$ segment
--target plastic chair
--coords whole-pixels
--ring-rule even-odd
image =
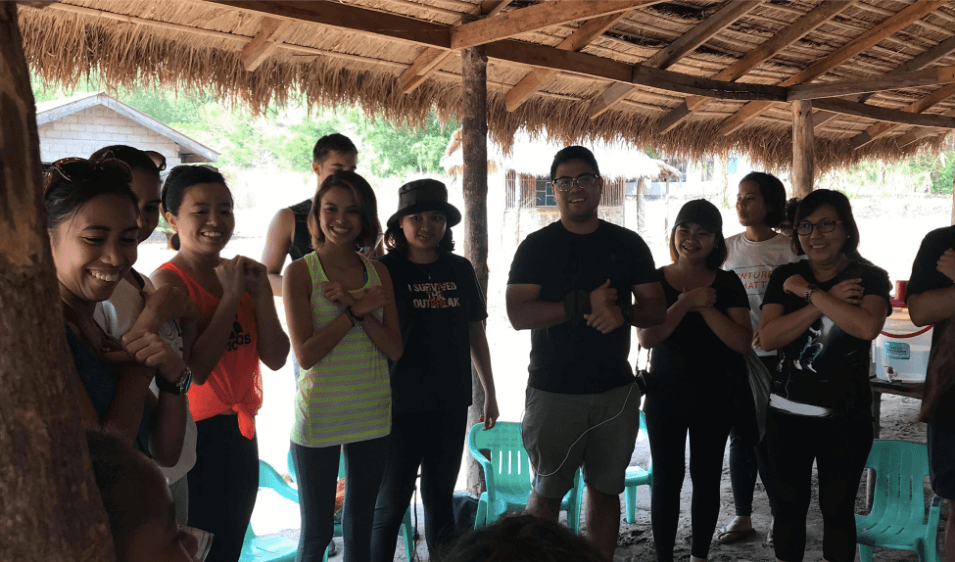
[[[637,490],[639,486],[648,485],[652,494],[653,484],[652,459],[650,459],[647,470],[637,466],[628,467],[626,471],[625,482],[625,503],[626,509],[625,514],[627,523],[631,524],[635,523],[636,502]],[[640,413],[640,434],[647,435],[647,429],[645,416],[642,410]]]
[[[295,560],[299,541],[289,539],[279,536],[260,537],[255,535],[251,523],[247,528],[239,560],[243,562],[291,562]],[[269,488],[286,498],[297,503],[299,499],[298,492],[293,488],[265,461],[259,460],[259,486]]]
[[[471,454],[482,466],[487,489],[480,497],[475,522],[475,529],[495,522],[504,512],[524,509],[532,491],[531,468],[527,452],[523,445],[520,423],[499,421],[493,428],[484,431],[482,423],[473,425],[468,434],[468,448]],[[573,487],[562,500],[560,509],[567,512],[568,527],[579,534],[581,501],[583,489],[581,472],[578,467]],[[491,455],[490,461],[480,450],[489,450]]]
[[[413,560],[414,548],[414,533],[409,506],[403,519],[401,531],[405,542],[406,558],[409,562]],[[296,482],[296,476],[291,451],[289,451],[287,458],[287,462],[289,473],[293,482]],[[344,459],[344,454],[340,454],[340,460],[338,478],[340,479],[345,477]],[[333,537],[339,537],[343,536],[343,530],[340,522],[336,522],[334,526],[334,532]],[[324,556],[326,562],[332,550],[331,543],[326,550]],[[298,501],[296,492],[296,502]]]
[[[929,471],[926,444],[899,441],[875,440],[865,466],[874,470],[876,483],[872,509],[868,515],[856,515],[857,539],[861,562],[873,562],[873,547],[915,551],[922,562],[935,562],[940,560],[937,545],[937,530],[940,514],[941,498],[934,495],[926,518],[923,482]]]

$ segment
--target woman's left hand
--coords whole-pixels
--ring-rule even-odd
[[[799,273],[791,276],[784,281],[783,288],[785,292],[801,297],[804,296],[809,284]]]
[[[267,291],[271,295],[271,287],[268,278],[268,273],[266,268],[262,263],[248,258],[244,258],[243,263],[245,274],[246,290],[255,298],[259,298]]]
[[[344,307],[353,306],[358,301],[351,295],[349,291],[345,290],[340,282],[333,281],[323,283],[322,287],[323,295],[329,301],[334,302]]]
[[[125,351],[131,355],[139,364],[158,370],[160,376],[173,383],[177,382],[187,367],[181,357],[174,351],[154,333],[146,331],[141,331],[136,333],[128,333],[124,336],[122,341]]]

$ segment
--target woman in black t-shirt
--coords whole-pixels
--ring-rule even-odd
[[[653,349],[644,408],[654,467],[651,513],[658,562],[672,561],[679,516],[680,496],[685,473],[685,450],[687,433],[690,437],[691,475],[693,487],[692,514],[692,561],[706,560],[718,517],[723,455],[732,419],[729,413],[746,372],[742,353],[749,351],[752,337],[748,298],[737,274],[719,269],[727,255],[720,212],[704,199],[686,203],[679,212],[670,239],[670,252],[674,263],[660,269],[668,308],[666,321],[660,326],[637,330],[641,346]]]
[[[809,259],[778,267],[771,276],[764,299],[759,332],[764,349],[779,349],[779,362],[774,373],[766,429],[770,471],[776,475],[776,515],[774,530],[776,558],[786,562],[800,562],[805,552],[806,518],[811,496],[813,460],[818,465],[819,501],[824,521],[823,555],[827,562],[848,562],[854,559],[856,530],[853,504],[872,441],[871,396],[868,380],[871,341],[877,337],[888,313],[890,284],[885,271],[854,258],[860,236],[847,198],[839,192],[818,189],[803,199],[797,209],[793,239],[794,250]]]
[[[485,302],[470,261],[454,254],[451,228],[462,219],[458,210],[447,202],[447,187],[437,180],[423,179],[406,184],[399,189],[399,210],[387,221],[386,244],[390,251],[381,260],[392,276],[404,350],[399,360],[390,363],[393,422],[386,453],[388,462],[377,500],[372,538],[372,562],[385,562],[394,560],[397,534],[412,495],[420,465],[421,493],[425,510],[426,541],[433,560],[444,546],[454,537],[453,493],[462,458],[468,411],[472,396],[471,377],[472,358],[485,393],[484,428],[494,427],[498,412],[487,340],[483,322],[487,317]]]

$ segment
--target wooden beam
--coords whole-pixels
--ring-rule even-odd
[[[836,99],[814,100],[814,105],[827,111],[882,121],[904,124],[947,129],[955,129],[955,118],[939,115],[917,114]]]
[[[727,99],[761,99],[779,101],[785,101],[789,90],[778,86],[722,81],[652,68],[636,64],[633,68],[631,81],[636,84],[667,91],[707,96],[712,98]]]
[[[455,50],[478,45],[490,43],[513,37],[520,34],[570,22],[589,19],[607,14],[629,11],[637,7],[657,3],[663,0],[603,0],[596,2],[569,0],[552,0],[525,8],[455,27],[451,33],[451,48]]]
[[[712,16],[706,19],[649,58],[641,65],[653,68],[666,69],[686,54],[694,50],[718,33],[746,14],[759,6],[762,2],[747,0],[734,0],[729,2]],[[612,85],[595,100],[590,111],[590,120],[598,117],[636,89],[632,87],[625,91]],[[612,91],[614,96],[607,95]]]
[[[955,49],[955,35],[929,49],[912,59],[895,68],[892,72],[885,76],[890,76],[900,73],[908,72],[922,69],[934,62],[951,54]],[[814,126],[818,128],[839,114],[819,111],[814,114]],[[864,102],[876,93],[874,92],[861,95],[848,101]]]
[[[436,48],[426,47],[418,56],[411,66],[403,72],[399,78],[400,86],[404,94],[409,94],[431,76],[454,52]],[[479,6],[475,6],[474,15],[484,15],[491,16],[501,12],[512,0],[486,0]]]
[[[893,73],[877,77],[873,77],[851,81],[819,83],[811,83],[791,86],[787,89],[789,101],[835,97],[857,94],[950,83],[955,82],[955,66],[948,66],[907,72]]]
[[[854,0],[848,1],[823,1],[815,8],[719,73],[714,78],[720,80],[734,81],[812,31],[825,22],[854,4]],[[662,134],[673,129],[694,111],[699,110],[709,99],[701,96],[690,96],[677,108],[671,111],[658,122],[658,131]]]
[[[814,175],[814,141],[812,117],[812,105],[810,101],[801,100],[791,103],[791,109],[793,118],[792,131],[793,158],[792,165],[792,181],[794,197],[803,198],[813,191]]]
[[[292,24],[290,20],[282,20],[269,17],[263,17],[260,22],[259,30],[255,37],[246,45],[241,54],[241,59],[246,70],[251,72],[257,69],[265,59],[275,52],[280,46]]]
[[[951,83],[933,92],[929,95],[914,102],[902,110],[911,113],[921,113],[933,106],[955,95],[955,83]],[[852,150],[856,150],[874,141],[886,133],[899,127],[901,125],[895,123],[881,122],[869,127],[863,132],[849,140],[849,145]]]
[[[629,12],[623,12],[592,19],[588,21],[560,43],[555,48],[570,51],[578,51],[608,30],[613,25],[627,16]],[[513,112],[530,97],[532,93],[558,75],[558,71],[550,70],[533,70],[505,94],[506,108],[508,112]]]
[[[905,28],[927,14],[948,3],[944,0],[925,0],[911,3],[908,7],[867,31],[846,45],[779,84],[786,87],[807,82],[825,73],[846,61],[870,48],[887,37]],[[728,118],[721,124],[720,133],[726,135],[738,130],[747,122],[768,110],[773,104],[769,102],[750,102],[732,116]]]

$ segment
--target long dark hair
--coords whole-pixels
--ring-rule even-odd
[[[846,233],[846,239],[841,251],[845,256],[856,256],[860,237],[858,226],[853,216],[849,199],[841,192],[825,189],[819,189],[812,192],[801,200],[797,209],[793,223],[792,248],[797,255],[805,255],[799,240],[797,225],[821,207],[828,205],[833,207]]]
[[[161,194],[161,203],[163,212],[169,212],[174,216],[178,216],[184,195],[188,188],[194,185],[206,183],[220,183],[228,188],[224,177],[214,168],[204,165],[181,165],[173,168],[169,173],[164,183]],[[171,238],[170,242],[173,248],[177,251],[181,248],[178,233]]]
[[[312,206],[307,218],[307,223],[313,249],[317,250],[325,241],[325,236],[320,225],[320,208],[323,196],[331,189],[337,187],[351,191],[359,207],[359,213],[361,230],[356,242],[356,250],[365,247],[374,246],[377,242],[379,228],[377,214],[377,201],[374,191],[368,182],[360,175],[351,171],[338,171],[325,178],[314,197],[312,202]]]
[[[111,159],[96,163],[80,158],[71,158],[54,162],[47,172],[47,184],[44,195],[48,227],[51,234],[66,219],[73,216],[86,202],[103,195],[115,195],[129,199],[138,216],[138,198],[130,187],[131,176],[128,166],[117,160]]]

